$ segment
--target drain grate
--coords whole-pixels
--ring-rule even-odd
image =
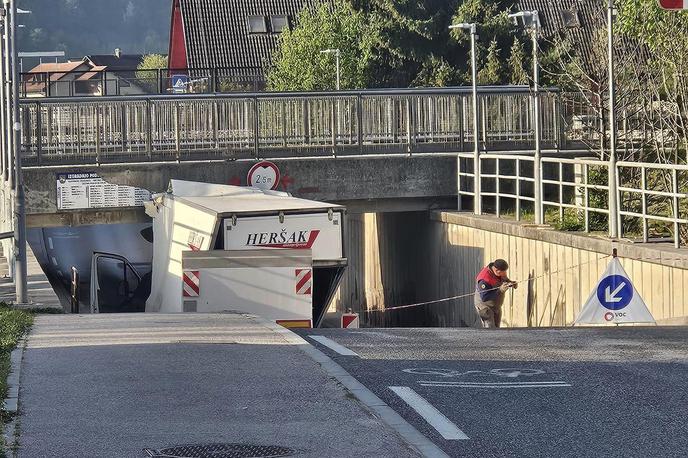
[[[207,444],[205,445],[193,444],[187,445],[180,445],[162,449],[156,450],[145,449],[144,451],[152,458],[271,458],[291,456],[295,454],[297,450],[279,446],[271,446],[251,444]]]

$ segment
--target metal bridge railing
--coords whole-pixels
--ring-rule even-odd
[[[119,97],[22,99],[21,106],[23,155],[27,166],[82,163],[127,162],[227,158],[253,158],[415,153],[453,153],[473,150],[472,107],[469,88],[447,89],[356,91],[321,93],[273,93]],[[481,123],[480,150],[530,149],[534,141],[532,94],[527,87],[485,87],[480,90]],[[563,123],[555,119],[559,110],[558,92],[552,91],[542,94],[542,143],[548,148],[561,148],[564,140]]]
[[[617,217],[613,219],[608,208],[610,162],[593,159],[575,159],[543,157],[541,161],[542,183],[540,199],[544,208],[545,222],[563,230],[610,233],[612,221],[618,221],[620,237],[644,242],[671,240],[676,248],[685,244],[688,238],[688,165],[629,162],[617,162],[616,169],[618,200],[620,204]],[[533,172],[534,156],[481,154],[481,199],[483,213],[504,217],[513,217],[517,220],[533,220],[535,201]],[[472,209],[475,179],[472,154],[462,153],[459,157],[458,175],[460,200],[465,209]]]

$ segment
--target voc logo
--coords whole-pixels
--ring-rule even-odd
[[[626,313],[624,312],[608,312],[604,314],[604,318],[607,322],[612,321],[616,318],[622,318],[626,317]]]

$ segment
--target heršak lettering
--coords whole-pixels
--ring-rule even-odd
[[[312,248],[312,247],[320,232],[319,230],[311,230],[290,232],[283,230],[280,232],[272,232],[252,233],[248,235],[246,246],[250,246],[274,248],[290,248],[294,249],[301,248]]]

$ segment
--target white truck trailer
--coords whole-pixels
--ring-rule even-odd
[[[286,326],[317,327],[338,285],[347,261],[344,254],[343,229],[345,208],[337,205],[295,198],[286,193],[234,186],[172,180],[168,192],[156,195],[146,206],[146,213],[153,218],[153,256],[150,293],[145,303],[145,312],[211,312],[236,311],[254,314],[277,321]],[[92,265],[91,308],[94,313],[106,309],[100,289],[105,287],[98,272],[99,267],[111,255],[95,252]],[[127,275],[126,259],[113,259],[120,277],[127,285],[117,287],[127,293],[135,289],[128,284],[128,277],[137,283],[144,283],[134,270]]]

